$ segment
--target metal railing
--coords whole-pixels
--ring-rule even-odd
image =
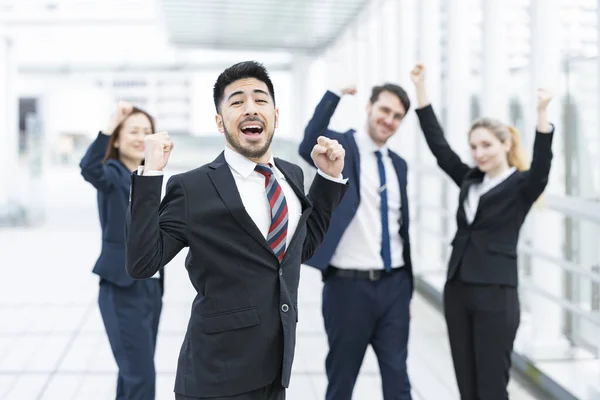
[[[544,199],[544,206],[549,209],[560,213],[573,219],[600,224],[600,204],[587,200],[548,195]],[[600,274],[590,269],[585,268],[577,263],[547,253],[526,243],[519,243],[518,250],[520,256],[526,256],[545,261],[564,271],[585,278],[587,282],[600,285]],[[579,305],[562,297],[558,297],[529,279],[523,279],[520,288],[521,292],[533,293],[546,299],[557,305],[561,308],[595,325],[599,332],[598,337],[600,337],[600,314],[583,308]],[[413,220],[411,229],[437,239],[442,243],[448,245],[454,233],[447,234],[420,224],[418,220]],[[454,218],[454,213],[441,207],[417,201],[413,199],[411,204],[422,212],[434,213],[442,218]],[[596,355],[600,355],[600,339],[594,344]],[[445,270],[447,260],[440,260],[440,271]]]

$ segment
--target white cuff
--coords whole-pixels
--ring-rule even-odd
[[[319,169],[317,171],[319,175],[320,175],[324,178],[334,182],[342,184],[346,184],[348,180],[348,178],[343,178],[343,177],[342,173],[338,178],[335,178],[327,174],[326,174]]]
[[[144,166],[139,166],[137,171],[139,176],[160,176],[164,175],[163,171],[154,171],[150,170],[146,172],[144,172]]]

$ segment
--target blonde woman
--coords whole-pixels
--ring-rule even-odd
[[[429,101],[425,87],[425,67],[418,63],[410,74],[416,88],[418,103],[417,114],[427,143],[441,169],[460,187],[459,204],[457,212],[457,232],[452,242],[453,250],[450,258],[444,292],[444,310],[457,383],[462,399],[508,399],[507,387],[509,380],[513,344],[520,319],[518,293],[517,246],[520,230],[527,214],[547,185],[552,159],[551,147],[554,129],[547,119],[547,106],[552,97],[543,88],[538,91],[536,134],[532,160],[530,168],[522,150],[518,130],[492,118],[482,118],[473,123],[467,135],[476,168],[467,166],[450,147]]]

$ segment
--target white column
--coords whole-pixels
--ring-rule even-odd
[[[418,19],[419,23],[418,28],[418,37],[419,39],[416,51],[416,57],[418,61],[424,63],[427,70],[426,75],[427,89],[430,100],[433,106],[438,110],[441,106],[441,98],[442,94],[441,81],[441,0],[419,0],[419,6]]]
[[[381,1],[372,1],[368,7],[368,20],[364,22],[367,24],[368,50],[368,61],[371,66],[371,86],[380,85],[383,83],[384,69],[384,64],[386,59],[382,44],[383,39],[382,34],[383,13],[382,12]]]
[[[418,39],[415,58],[426,66],[426,85],[428,94],[433,107],[439,114],[442,108],[441,53],[441,0],[420,0],[418,4],[418,25],[416,30]],[[437,170],[437,164],[424,139],[420,127],[416,124],[415,136],[418,137],[417,150],[418,164],[410,166],[409,171],[413,171],[409,179],[414,183],[416,192],[415,200],[419,203],[433,204],[443,210],[445,202],[442,182],[446,181],[448,177],[442,176],[437,177],[427,173],[419,173],[419,167],[430,166]],[[432,236],[417,229],[418,236],[412,239],[413,245],[418,251],[418,262],[414,264],[418,275],[420,268],[428,270],[436,269],[435,277],[444,277],[447,261],[444,257],[442,245],[431,246]],[[443,234],[444,219],[440,217],[440,213],[426,209],[417,214],[413,220],[420,226]],[[417,108],[416,97],[412,97],[415,101],[414,108]]]
[[[384,52],[391,53],[395,52],[394,61],[396,70],[389,74],[389,81],[403,87],[407,92],[412,102],[411,108],[402,123],[398,131],[389,141],[390,147],[399,153],[411,164],[417,149],[417,142],[416,137],[418,133],[416,117],[414,110],[414,88],[409,74],[416,62],[417,35],[415,35],[417,28],[416,20],[418,15],[417,0],[396,0],[392,6],[388,5],[390,11],[395,16],[391,22],[396,28],[394,37]]]
[[[356,83],[356,79],[352,41],[352,31],[345,33],[338,39],[334,45],[329,48],[325,54],[325,63],[328,75],[327,84],[327,90],[339,91],[343,88]],[[330,123],[329,128],[336,131],[344,132],[350,129],[363,128],[357,123],[356,103],[356,96],[342,96],[342,100],[340,101],[332,118]],[[311,108],[310,113],[314,112]]]
[[[368,11],[362,14],[360,18],[356,20],[353,27],[356,40],[356,44],[355,51],[357,64],[356,73],[356,80],[357,92],[355,101],[356,111],[356,129],[365,129],[366,119],[366,115],[365,108],[371,92],[372,84],[371,75],[372,67],[371,60],[368,59],[369,54],[368,47],[368,33],[367,19],[369,15]]]
[[[17,98],[14,86],[17,78],[13,44],[11,38],[4,33],[0,27],[0,144],[0,171],[4,171],[0,174],[0,220],[3,220],[15,212],[16,200],[14,194],[18,192],[14,187],[14,176],[18,170],[18,119]]]
[[[560,42],[559,15],[560,5],[557,0],[531,0],[531,19],[532,23],[531,36],[531,86],[529,90],[530,99],[527,112],[531,131],[535,130],[536,91],[539,86],[549,87],[555,94],[549,109],[550,120],[557,125],[557,133],[553,145],[554,154],[553,169],[547,191],[552,192],[561,187],[560,167],[562,155],[560,116],[561,93],[557,84],[560,80],[561,70],[561,55]],[[559,305],[537,294],[525,292],[530,304],[530,315],[524,316],[522,328],[529,333],[524,339],[524,350],[531,359],[538,360],[548,357],[554,358],[567,356],[569,345],[562,332],[564,321],[562,310]],[[564,229],[562,218],[542,207],[534,207],[529,218],[532,218],[532,243],[534,247],[558,258],[562,256],[563,235]],[[531,283],[554,296],[563,298],[563,271],[556,265],[534,257],[532,263]]]
[[[600,376],[597,376],[595,382],[590,383],[588,390],[590,400],[600,400]],[[597,0],[597,21],[596,26],[598,53],[600,55],[600,0]],[[597,64],[597,79],[600,79],[600,56],[596,56]],[[596,344],[597,351],[600,351],[600,335],[597,335]],[[600,107],[600,89],[597,93],[598,98],[597,101],[597,107]]]
[[[293,123],[291,126],[293,131],[292,137],[294,135],[299,143],[303,134],[303,130],[307,123],[310,116],[312,106],[309,102],[309,96],[308,91],[310,86],[308,83],[310,68],[313,59],[305,54],[298,53],[293,56],[291,75],[291,87],[294,98],[292,105],[293,115],[292,119]]]
[[[438,109],[437,114],[444,125],[446,137],[450,145],[464,162],[471,163],[471,157],[468,145],[468,130],[470,126],[470,100],[471,96],[469,87],[465,83],[471,79],[471,68],[470,33],[471,9],[469,0],[452,0],[446,2],[447,12],[448,40],[446,57],[447,61],[446,79],[443,89],[443,101],[446,111],[445,122],[442,116],[442,109]],[[446,210],[454,212],[458,206],[458,188],[446,179],[447,195],[446,199],[447,205]],[[448,224],[446,234],[451,235],[455,232],[454,218],[447,222]]]
[[[444,92],[444,103],[446,107],[446,136],[452,147],[466,162],[471,158],[468,152],[467,135],[470,124],[470,94],[465,84],[471,77],[470,46],[469,37],[470,5],[468,0],[447,1],[447,23],[448,27],[447,64],[448,65],[446,90]]]
[[[503,0],[486,0],[482,2],[483,6],[483,82],[482,115],[491,116],[508,122],[509,112],[509,73],[507,40],[508,27],[506,15],[507,2]]]

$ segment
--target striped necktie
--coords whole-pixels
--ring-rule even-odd
[[[286,248],[286,243],[288,224],[288,209],[284,194],[281,187],[275,178],[270,164],[257,164],[255,170],[265,177],[265,188],[271,211],[271,223],[267,238],[267,242],[280,262],[281,262],[284,256]]]

